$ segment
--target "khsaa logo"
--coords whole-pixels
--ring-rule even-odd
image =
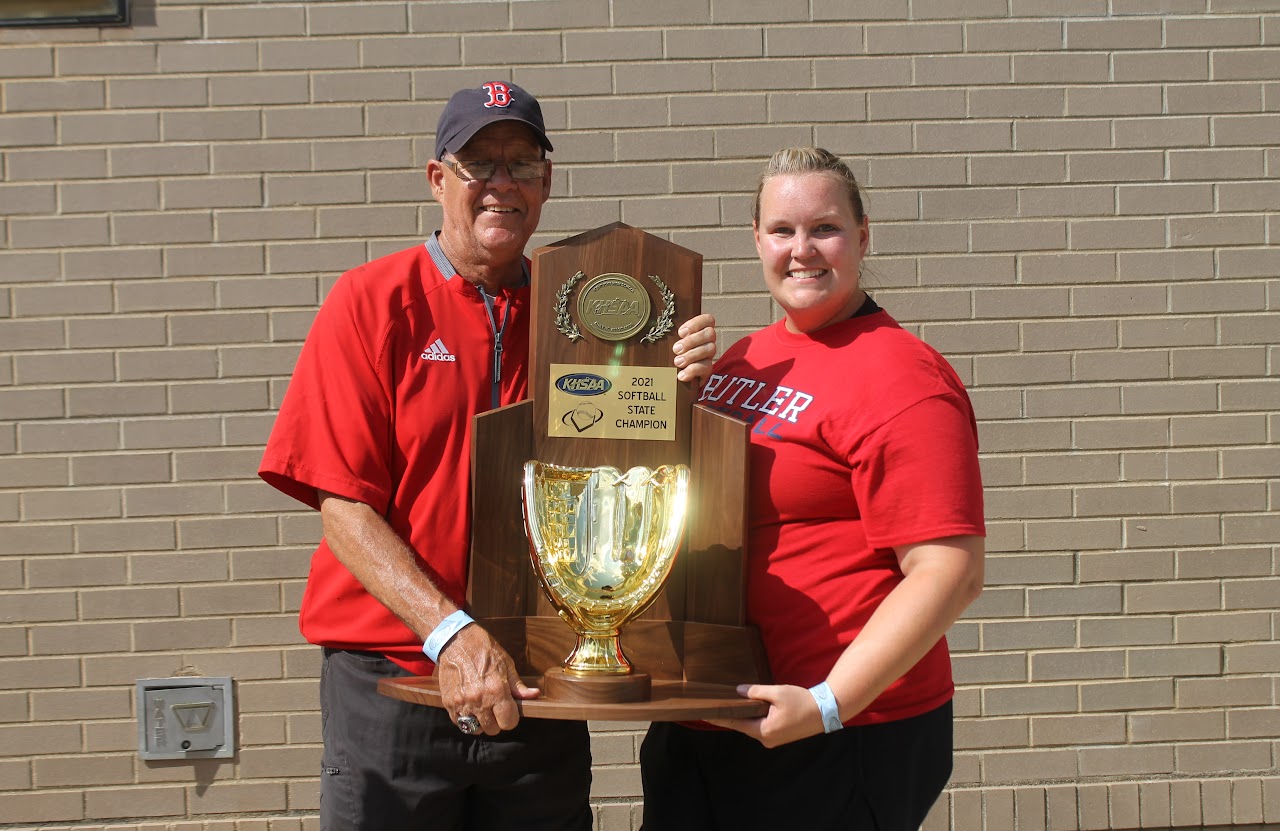
[[[603,394],[611,388],[611,382],[603,377],[589,373],[576,373],[562,376],[556,380],[555,387],[564,392],[578,396],[593,396]]]

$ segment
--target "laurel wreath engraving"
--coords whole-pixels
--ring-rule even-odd
[[[573,342],[583,337],[569,312],[569,299],[575,285],[585,278],[585,273],[580,270],[568,279],[557,291],[556,314],[555,321],[557,329]],[[675,295],[657,275],[648,276],[658,286],[664,305],[655,323],[641,339],[642,343],[655,343],[672,330],[674,325],[675,305]]]
[[[583,337],[568,311],[569,297],[574,286],[585,277],[585,273],[580,270],[566,281],[557,292],[556,315],[555,322],[558,330],[573,342]]]
[[[674,294],[657,275],[649,275],[650,279],[658,286],[664,303],[664,307],[658,318],[648,332],[640,340],[644,343],[655,343],[672,329],[675,311]]]

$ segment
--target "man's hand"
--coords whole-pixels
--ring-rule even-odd
[[[712,315],[703,313],[693,318],[681,325],[677,331],[681,338],[673,345],[674,364],[678,370],[677,378],[681,381],[701,381],[710,376],[712,365],[716,355],[716,339],[715,322]]]
[[[483,733],[492,736],[515,727],[521,718],[516,701],[539,697],[540,689],[528,687],[521,681],[509,656],[480,625],[473,623],[460,630],[440,652],[435,674],[439,682],[443,703],[455,724],[461,716],[471,715],[478,719]]]

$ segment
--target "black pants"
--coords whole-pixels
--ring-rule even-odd
[[[517,728],[494,737],[462,735],[443,709],[409,703],[377,694],[377,680],[409,674],[381,655],[325,649],[321,678],[323,749],[320,811],[322,831],[494,831],[536,829],[548,831],[590,831],[591,825],[589,798],[591,778],[589,736],[584,722],[522,719]]]
[[[652,724],[640,753],[644,794],[644,831],[748,831],[752,829],[803,829],[807,831],[917,831],[950,776],[952,761],[952,706],[950,702],[933,711],[901,721],[849,728],[771,749],[738,732],[697,730],[670,723]]]

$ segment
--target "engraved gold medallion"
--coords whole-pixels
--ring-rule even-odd
[[[584,328],[600,339],[611,341],[626,340],[640,331],[648,321],[651,313],[651,303],[648,293],[640,282],[628,275],[619,273],[604,273],[588,281],[579,292],[577,307],[579,320]]]

